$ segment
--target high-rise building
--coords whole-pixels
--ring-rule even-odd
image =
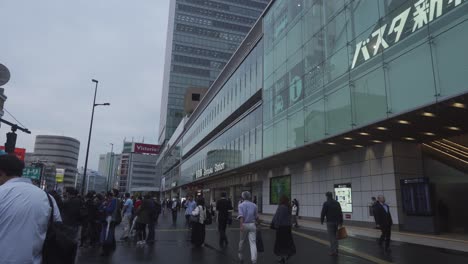
[[[175,0],[171,2],[167,36],[165,65],[159,136],[159,143],[161,144],[172,135],[185,114],[184,109],[184,97],[188,88],[208,88],[217,77],[223,68],[265,8],[270,0],[248,0],[234,1],[220,0],[216,1],[194,0]]]
[[[117,174],[118,176],[118,189],[122,192],[140,192],[159,191],[160,185],[160,174],[157,173],[156,168],[156,162],[159,156],[160,146],[158,145],[130,142],[124,142],[124,150],[120,157],[120,161]]]
[[[79,154],[80,142],[73,138],[63,136],[47,135],[38,135],[35,140],[34,153],[34,158],[42,162],[53,163],[57,169],[65,169],[65,173],[63,181],[63,187],[75,187],[78,160]],[[56,182],[57,184],[61,184],[61,182]]]
[[[105,176],[108,181],[108,185],[107,188],[110,189],[115,187],[117,173],[118,167],[120,163],[121,155],[113,152],[110,152],[105,154],[101,154],[99,158],[98,170],[99,174]]]

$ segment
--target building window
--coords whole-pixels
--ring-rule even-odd
[[[201,98],[200,94],[196,93],[193,93],[192,96],[192,101],[200,101],[200,96]]]

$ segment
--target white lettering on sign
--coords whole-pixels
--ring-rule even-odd
[[[214,172],[213,168],[207,168],[209,169],[205,169],[203,172],[203,176],[209,176],[210,175]]]
[[[200,169],[195,172],[195,178],[198,178],[211,175],[211,174],[224,170],[226,167],[225,162],[221,162],[223,163],[216,163],[214,166],[214,168]]]
[[[217,172],[221,171],[225,169],[225,163],[223,162],[221,163],[215,164],[214,171]]]
[[[433,21],[443,15],[445,10],[459,6],[464,0],[417,0],[415,4],[402,12],[393,18],[389,28],[387,23],[372,33],[370,37],[366,40],[357,42],[356,45],[351,69],[353,69],[357,66],[358,62],[365,62],[378,54],[378,52],[386,49],[399,42],[402,38],[403,33],[407,35],[411,34],[427,25],[428,23]],[[409,30],[405,31],[408,21],[412,21],[413,23]],[[413,16],[412,20],[408,19],[412,11]],[[374,50],[370,54],[369,50]]]
[[[196,171],[195,176],[197,178],[199,178],[203,176],[203,169],[200,169]]]

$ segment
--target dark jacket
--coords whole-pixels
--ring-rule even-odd
[[[321,223],[323,224],[325,218],[328,223],[336,223],[341,225],[343,222],[343,215],[342,210],[340,205],[337,201],[332,199],[328,199],[323,205],[322,211],[321,214]]]
[[[137,213],[138,219],[137,217],[137,222],[140,223],[145,224],[149,224],[155,219],[155,215],[156,209],[154,202],[150,199],[144,199],[142,202],[141,206],[138,208]]]
[[[393,225],[392,217],[391,216],[390,209],[388,206],[388,214],[386,211],[383,206],[383,205],[378,202],[374,205],[374,215],[376,222],[376,224],[380,226],[381,227],[389,226]]]
[[[279,205],[275,214],[272,220],[272,225],[276,228],[278,228],[284,226],[290,226],[292,225],[291,220],[291,212],[289,207],[285,205]]]
[[[73,226],[75,227],[80,226],[81,222],[81,212],[82,204],[81,200],[77,197],[73,197],[68,200],[67,200],[63,203],[62,218],[64,224],[68,226]]]
[[[218,220],[221,221],[227,221],[229,217],[229,211],[234,209],[233,208],[232,203],[227,199],[225,198],[221,198],[223,199],[218,200],[216,204],[216,211],[218,211]]]

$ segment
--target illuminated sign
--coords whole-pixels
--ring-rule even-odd
[[[462,4],[463,0],[417,0],[415,3],[397,15],[388,23],[384,24],[379,28],[378,28],[366,39],[357,43],[355,49],[353,60],[351,67],[353,69],[360,64],[367,61],[378,54],[381,51],[387,49],[413,33],[417,31],[436,19],[440,17],[448,11]]]
[[[195,172],[195,178],[198,178],[196,179],[206,176],[208,176],[214,173],[224,170],[226,167],[225,162],[220,162],[222,163],[216,163],[213,167],[205,169],[200,169]]]
[[[340,203],[342,210],[343,213],[352,213],[352,193],[351,184],[335,184],[334,187],[335,194],[336,200]]]
[[[64,179],[65,169],[63,169],[57,168],[56,171],[56,183],[63,183]]]
[[[146,154],[156,155],[160,154],[160,145],[156,145],[139,143],[134,143],[133,153]]]
[[[26,178],[34,179],[35,180],[39,180],[41,175],[41,168],[39,167],[26,167],[23,169],[23,173],[22,176]]]

